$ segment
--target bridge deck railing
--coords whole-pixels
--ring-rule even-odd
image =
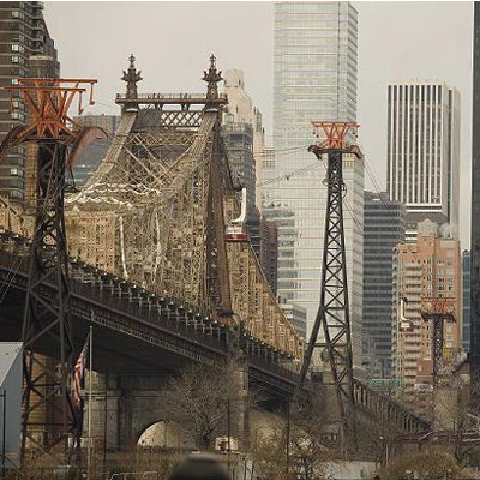
[[[118,282],[116,286],[110,283],[104,284],[105,274],[92,267],[87,267],[79,274],[78,270],[73,273],[70,283],[70,290],[73,297],[81,300],[85,308],[107,310],[161,331],[175,337],[180,337],[195,345],[213,350],[218,354],[227,356],[229,351],[229,327],[218,323],[207,316],[184,305],[180,301],[168,298],[162,298],[144,291],[121,279],[116,279]],[[247,363],[250,367],[277,377],[279,382],[294,384],[297,379],[297,373],[289,366],[283,365],[282,361],[288,361],[278,352],[267,352],[264,345],[249,338],[245,350]],[[25,286],[29,267],[26,245],[16,253],[10,243],[7,249],[0,250],[0,264],[7,268],[13,276],[21,274]],[[54,282],[50,283],[46,282],[47,287],[55,290]]]

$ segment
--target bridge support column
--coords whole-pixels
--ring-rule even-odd
[[[323,385],[322,387],[324,400],[324,405],[328,405],[328,409],[324,410],[326,428],[327,432],[332,439],[333,435],[336,439],[336,442],[342,443],[342,419],[340,413],[339,405],[337,401],[337,394],[331,369],[327,358],[325,358],[323,362]]]
[[[246,366],[240,364],[235,368],[234,373],[236,380],[234,389],[236,389],[235,396],[238,396],[238,406],[235,422],[236,420],[236,429],[238,433],[239,445],[240,451],[246,451],[249,441],[247,433],[249,431],[248,426],[249,419],[248,418],[249,389],[248,382],[248,370]]]
[[[95,372],[87,373],[85,385],[84,417],[83,426],[83,436],[86,446],[88,442],[89,423],[89,388],[90,374],[92,381],[92,417],[91,436],[94,452],[104,448],[105,441],[107,450],[116,450],[119,446],[119,409],[120,391],[116,389],[117,377],[113,375],[102,374]]]
[[[169,424],[167,428],[169,441],[183,445],[191,445],[193,439],[187,438],[173,425],[164,408],[164,390],[169,377],[146,375],[109,375],[92,372],[92,415],[91,436],[97,458],[101,458],[105,438],[108,451],[135,449],[139,441],[146,441],[141,436],[148,428],[157,423]],[[248,367],[240,363],[230,370],[233,377],[230,405],[230,413],[218,432],[218,436],[226,438],[230,432],[230,438],[237,440],[240,450],[244,451],[248,447],[249,399]],[[88,404],[89,378],[87,374],[86,383],[86,396],[84,406],[83,439],[88,439]],[[235,447],[233,441],[230,446]]]

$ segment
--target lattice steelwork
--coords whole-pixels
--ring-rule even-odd
[[[201,262],[200,253],[204,247],[205,237],[195,233],[205,231],[209,189],[209,175],[211,156],[208,151],[213,139],[217,113],[208,113],[203,116],[201,127],[195,132],[187,131],[174,132],[150,127],[143,131],[141,123],[137,121],[136,127],[140,131],[129,131],[125,139],[115,138],[114,142],[121,141],[121,149],[117,151],[110,168],[102,164],[103,174],[80,193],[68,199],[69,214],[67,222],[73,230],[80,228],[85,232],[81,236],[85,239],[92,238],[88,262],[105,267],[126,278],[130,278],[144,286],[160,284],[167,294],[206,308],[206,262]],[[111,244],[102,244],[106,239],[91,235],[98,229],[98,223],[106,214],[113,223]],[[71,254],[81,256],[81,242],[77,245],[77,235],[72,235]],[[134,124],[127,116],[134,115],[130,113],[122,118],[122,122]],[[115,251],[115,257],[109,258],[107,250]],[[181,224],[183,229],[173,228]]]
[[[91,128],[80,130],[68,115],[68,110],[77,93],[79,97],[79,115],[83,109],[81,98],[86,89],[80,85],[87,83],[92,87],[96,80],[67,79],[19,79],[19,84],[4,88],[21,93],[31,112],[29,124],[15,128],[5,137],[0,148],[0,159],[5,158],[10,147],[28,142],[33,143],[30,161],[35,175],[33,193],[33,210],[34,226],[29,255],[29,270],[24,310],[22,335],[24,387],[22,407],[23,424],[22,445],[22,461],[27,449],[33,454],[48,451],[58,443],[63,442],[62,454],[67,454],[68,439],[78,435],[79,413],[73,407],[68,376],[73,373],[73,338],[69,304],[69,274],[64,209],[67,170],[83,144],[101,131]],[[56,292],[53,303],[51,293],[47,295],[42,287],[45,282],[52,284]],[[40,422],[36,416],[40,409],[51,411],[48,419],[40,415]],[[67,156],[67,146],[72,146],[71,153]],[[39,353],[49,356],[40,359]],[[90,104],[93,101],[90,89]],[[22,230],[26,226],[18,225]]]
[[[345,446],[348,441],[356,445],[355,426],[353,360],[351,339],[348,296],[347,269],[344,240],[343,211],[344,182],[342,172],[342,152],[359,153],[358,147],[344,145],[344,139],[348,132],[356,133],[358,125],[352,122],[312,122],[316,131],[323,128],[324,140],[321,145],[312,145],[309,149],[322,161],[325,154],[328,158],[326,182],[328,191],[326,207],[322,275],[319,307],[301,371],[300,386],[304,382],[307,371],[310,366],[320,327],[323,323],[326,348],[330,364],[332,377],[335,386],[339,413],[342,423],[342,440]]]
[[[434,384],[436,384],[440,375],[445,373],[445,369],[442,363],[444,351],[444,327],[445,323],[456,323],[454,302],[451,298],[443,297],[423,297],[421,301],[421,315],[424,320],[432,322],[432,371]]]
[[[228,220],[238,215],[238,208],[221,136],[221,108],[227,99],[217,93],[216,86],[221,77],[215,66],[215,58],[211,56],[209,69],[203,79],[208,82],[208,90],[199,109],[200,95],[172,94],[139,94],[131,84],[126,96],[117,98],[123,109],[119,130],[105,159],[81,192],[67,198],[67,227],[70,237],[70,255],[136,283],[145,288],[179,300],[199,309],[225,323],[237,323],[238,317],[233,312],[241,316],[249,333],[298,360],[303,352],[302,342],[282,314],[273,294],[266,285],[250,245],[244,247],[240,256],[226,243],[225,230]],[[132,64],[125,76],[129,83],[140,76]],[[243,260],[250,274],[237,276],[237,263]],[[147,108],[149,101],[162,103],[162,108]],[[241,297],[232,291],[246,293]]]

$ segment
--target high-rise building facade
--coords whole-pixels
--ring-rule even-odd
[[[472,205],[470,255],[471,264],[470,315],[470,363],[472,376],[480,376],[480,2],[474,2],[474,34],[473,57],[473,114],[472,137]]]
[[[325,170],[322,162],[306,150],[315,140],[312,134],[311,120],[356,121],[358,34],[357,11],[350,2],[275,2],[274,77],[274,138],[275,158],[263,170],[263,208],[275,208],[278,233],[278,295],[305,308],[307,312],[307,339],[310,333],[318,309],[321,272],[327,189],[324,184]],[[361,317],[363,238],[363,207],[364,173],[363,162],[355,160],[354,156],[345,155],[343,169],[347,190],[345,200],[345,235],[347,254],[350,307],[354,343],[360,338],[354,334]],[[302,173],[290,174],[303,168]],[[359,360],[359,355],[354,354],[354,360]]]
[[[86,127],[101,127],[107,135],[107,138],[94,140],[83,149],[72,169],[74,180],[77,187],[83,186],[86,182],[95,172],[105,156],[112,143],[115,134],[118,128],[120,121],[120,115],[84,115],[73,117],[73,120],[79,124]]]
[[[227,154],[234,185],[238,187],[246,187],[247,214],[246,229],[253,249],[256,254],[274,294],[276,293],[276,273],[272,275],[272,271],[276,266],[276,226],[267,223],[265,218],[261,216],[257,202],[257,172],[261,172],[261,165],[264,154],[264,132],[262,115],[258,108],[254,107],[252,100],[245,89],[245,76],[242,70],[232,69],[224,72],[224,91],[227,95],[228,104],[222,119],[222,135]]]
[[[49,36],[42,12],[42,2],[32,1],[33,2],[0,2],[0,87],[16,84],[18,78],[55,76],[59,77],[59,65],[53,41]],[[11,148],[6,160],[0,167],[0,191],[15,203],[23,203],[25,191],[25,171],[24,167],[27,149],[24,145]],[[0,142],[13,127],[27,123],[28,109],[24,103],[23,98],[18,92],[10,92],[0,89]]]
[[[470,257],[470,251],[465,249],[462,253],[462,296],[463,300],[462,307],[462,348],[465,354],[468,354],[470,345],[470,286],[471,285],[470,278],[471,273],[470,270],[471,266]]]
[[[245,90],[244,71],[236,69],[224,72],[224,91],[227,95],[228,104],[222,119],[222,134],[224,145],[227,151],[228,161],[234,185],[238,188],[245,187],[246,191],[247,212],[246,227],[252,246],[259,259],[260,257],[261,244],[260,225],[260,216],[256,204],[256,164],[254,156],[254,145],[259,149],[263,149],[263,129],[261,125],[261,115],[257,118],[258,109],[254,109],[252,100]],[[257,129],[257,119],[260,124],[260,138]]]
[[[289,302],[281,297],[278,297],[278,301],[281,308],[285,316],[290,322],[293,326],[298,334],[304,339],[306,339],[306,335],[307,315],[306,309],[297,304]]]
[[[261,216],[260,226],[261,246],[259,261],[263,268],[267,280],[270,285],[272,291],[276,296],[277,288],[277,227],[275,222],[269,221],[263,216]]]
[[[253,104],[252,100],[245,90],[245,77],[243,70],[232,69],[224,72],[224,91],[227,95],[228,105],[223,118],[223,126],[222,130],[232,173],[237,184],[245,185],[247,192],[247,211],[251,214],[255,209],[256,204],[257,164],[264,147],[264,132],[261,113]]]
[[[462,304],[461,285],[462,270],[461,266],[460,243],[456,240],[439,236],[437,224],[426,219],[418,225],[418,237],[416,242],[397,245],[395,252],[394,282],[395,300],[394,313],[392,319],[392,361],[396,379],[402,382],[402,401],[423,417],[432,418],[432,394],[433,386],[438,378],[433,377],[433,324],[432,320],[422,316],[422,308],[426,308],[428,301],[448,299],[448,310],[454,312],[455,322],[443,321],[443,338],[441,366],[460,357],[461,345]],[[439,374],[442,372],[439,365]]]
[[[269,181],[264,181],[264,170],[270,170],[274,168],[275,164],[275,149],[272,147],[264,147],[262,151],[258,152],[257,156],[257,178],[256,199],[256,203],[261,213],[263,210],[263,194],[265,186],[272,181],[271,176]]]
[[[415,240],[418,222],[428,218],[440,225],[446,223],[451,225],[452,234],[456,237],[458,229],[460,146],[460,94],[457,89],[438,81],[416,80],[388,84],[387,189],[392,200],[400,201],[406,205],[408,214],[407,240]]]
[[[367,378],[389,378],[391,371],[391,322],[393,311],[393,258],[395,245],[405,242],[405,207],[402,203],[391,201],[386,193],[365,192],[364,211],[364,248],[363,271],[362,327],[362,363]]]
[[[227,115],[227,120],[222,127],[222,134],[228,157],[228,161],[235,186],[242,186],[246,187],[247,192],[247,212],[251,215],[255,208],[256,192],[256,173],[255,162],[253,154],[253,133],[252,124],[245,122],[235,122],[231,116]]]

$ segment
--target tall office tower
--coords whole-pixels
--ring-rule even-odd
[[[460,147],[460,95],[457,89],[449,86],[443,82],[422,80],[389,83],[388,90],[388,134],[387,189],[391,199],[404,203],[407,208],[407,241],[415,241],[418,222],[427,218],[440,225],[446,223],[450,223],[452,235],[457,237],[458,227]]]
[[[80,187],[84,185],[87,180],[94,174],[107,152],[112,142],[120,122],[120,116],[116,115],[86,115],[82,116],[76,116],[72,119],[79,124],[86,127],[89,126],[99,127],[103,129],[108,137],[104,139],[95,139],[81,152],[72,170],[73,175],[76,187]]]
[[[16,84],[18,78],[26,78],[34,75],[43,77],[51,75],[59,76],[59,65],[53,41],[49,36],[42,12],[42,2],[32,1],[30,2],[5,2],[0,4],[0,48],[2,54],[0,60],[0,87]],[[24,164],[27,153],[26,146],[13,147],[8,154],[6,162],[0,167],[0,191],[15,203],[23,203],[25,186],[24,182],[25,176]],[[27,123],[28,110],[19,93],[11,92],[0,89],[0,141],[5,137],[6,133],[16,126]]]
[[[285,316],[290,322],[294,327],[297,333],[304,339],[306,339],[306,335],[307,315],[306,309],[297,304],[289,302],[285,299],[281,297],[278,297],[278,302]]]
[[[268,221],[263,215],[260,222],[261,247],[259,260],[264,270],[265,275],[274,295],[276,295],[277,289],[277,227],[275,222]]]
[[[473,114],[472,137],[472,205],[471,232],[470,253],[471,257],[470,324],[470,361],[472,377],[478,377],[480,374],[480,3],[474,1],[474,25],[473,66]]]
[[[244,72],[233,68],[224,73],[224,91],[228,97],[228,106],[223,118],[222,134],[234,183],[238,187],[242,186],[246,187],[247,195],[247,216],[246,227],[253,249],[260,259],[260,217],[256,202],[256,163],[254,155],[254,148],[258,150],[263,149],[263,136],[262,117],[258,110],[254,107],[251,99],[245,90]]]
[[[391,325],[393,310],[393,290],[392,286],[393,272],[393,252],[397,244],[405,242],[405,206],[399,202],[390,201],[386,193],[379,193],[365,192],[364,213],[364,254],[363,265],[362,336],[362,364],[368,378],[389,378],[391,371]]]
[[[244,72],[237,69],[232,69],[224,72],[224,91],[228,98],[228,105],[222,120],[223,124],[222,129],[223,139],[227,152],[234,183],[238,186],[245,186],[247,191],[247,211],[246,228],[252,247],[258,258],[274,293],[276,289],[276,279],[271,275],[273,250],[271,245],[272,237],[268,226],[264,225],[265,219],[261,216],[257,204],[257,171],[261,172],[261,163],[264,156],[264,130],[262,122],[262,115],[253,103],[245,88]]]
[[[244,72],[237,69],[224,71],[224,91],[228,98],[227,112],[224,114],[222,131],[224,135],[224,141],[227,149],[230,166],[234,177],[238,184],[243,184],[247,189],[247,208],[249,212],[253,212],[256,206],[257,160],[264,147],[264,132],[262,122],[262,116],[258,109],[254,107],[251,99],[245,90]]]
[[[309,337],[318,308],[324,236],[326,189],[324,164],[306,150],[316,140],[312,134],[311,120],[356,121],[358,34],[357,12],[350,2],[292,1],[275,3],[274,76],[274,137],[275,159],[263,172],[264,179],[263,208],[273,205],[277,211],[278,245],[278,295],[307,309],[307,338]],[[360,362],[360,334],[356,334],[361,320],[363,240],[363,207],[364,173],[363,162],[345,154],[343,166],[347,191],[345,199],[345,237],[350,307],[354,346],[354,362]],[[304,169],[292,176],[291,172]]]
[[[432,387],[444,371],[442,367],[449,362],[452,364],[460,357],[462,313],[460,241],[449,238],[442,238],[439,234],[437,225],[428,219],[418,224],[418,237],[416,242],[396,245],[396,259],[394,273],[395,305],[392,320],[392,358],[395,377],[403,383],[402,400],[421,416],[429,419],[432,414]],[[443,340],[442,357],[439,361],[438,367],[439,377],[433,378],[433,328],[432,321],[421,317],[421,301],[427,298],[448,298],[453,308],[455,323],[445,321],[443,325]]]
[[[235,186],[245,186],[247,190],[247,210],[249,214],[255,209],[256,187],[256,172],[255,163],[253,155],[253,130],[251,124],[246,122],[236,122],[231,115],[226,115],[222,128],[222,134],[228,157],[228,161]]]
[[[258,152],[257,157],[257,179],[256,202],[257,206],[260,212],[263,212],[263,195],[266,184],[272,182],[271,175],[269,177],[269,181],[265,182],[265,177],[264,173],[263,173],[265,169],[270,170],[274,168],[275,164],[275,149],[272,147],[264,147],[263,150]]]
[[[470,293],[471,285],[470,278],[471,272],[470,251],[465,249],[462,253],[462,296],[463,300],[462,307],[462,348],[465,354],[469,353],[470,339]]]

